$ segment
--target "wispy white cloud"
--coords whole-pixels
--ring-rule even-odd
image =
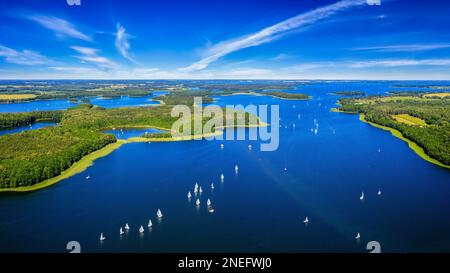
[[[272,60],[276,61],[280,61],[290,59],[295,58],[295,56],[283,53],[281,53],[272,58]]]
[[[23,65],[31,65],[29,66],[36,65],[48,64],[53,62],[46,57],[37,52],[30,50],[25,49],[21,51],[16,50],[2,45],[0,45],[0,57],[3,57],[6,62]]]
[[[115,45],[120,54],[125,58],[134,63],[137,63],[135,59],[130,55],[129,50],[130,49],[129,36],[126,32],[125,28],[119,24],[117,24],[117,30],[116,34]]]
[[[193,71],[205,69],[208,65],[222,57],[233,52],[246,48],[260,45],[280,38],[294,30],[297,30],[304,27],[331,16],[339,12],[358,6],[367,4],[366,0],[341,0],[341,1],[304,13],[298,15],[274,25],[261,30],[257,32],[237,39],[224,41],[209,48],[206,53],[204,58],[199,61],[194,63],[187,67],[180,69],[183,71]]]
[[[114,69],[119,68],[117,64],[111,60],[105,57],[100,56],[97,54],[98,50],[94,48],[85,47],[77,46],[72,46],[70,47],[81,55],[74,56],[77,58],[83,61],[84,62],[92,63],[102,68],[107,69]]]
[[[378,46],[366,47],[352,48],[352,50],[361,51],[367,51],[388,52],[407,52],[424,51],[442,49],[450,48],[450,43],[439,43],[435,44],[420,44],[398,45],[388,45]]]
[[[57,17],[40,15],[38,14],[32,14],[30,15],[26,15],[25,18],[29,19],[54,32],[57,37],[69,37],[78,39],[86,41],[91,41],[91,38],[77,29],[73,24],[63,19]]]
[[[364,61],[360,61],[344,63],[344,65],[347,65],[352,68],[358,68],[379,67],[390,67],[413,66],[450,66],[450,59],[418,59],[420,60],[412,59],[393,59],[391,60],[382,60]]]

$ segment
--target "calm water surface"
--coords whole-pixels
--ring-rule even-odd
[[[368,241],[379,241],[384,252],[450,251],[450,172],[424,161],[409,149],[407,144],[385,132],[358,121],[358,116],[330,112],[338,96],[332,95],[333,91],[361,90],[373,94],[381,94],[390,90],[391,82],[347,82],[323,83],[300,86],[296,92],[308,93],[314,97],[309,101],[288,101],[269,97],[235,96],[217,98],[217,104],[279,104],[281,113],[280,146],[276,152],[260,152],[258,141],[196,141],[165,143],[138,143],[126,144],[108,156],[100,159],[86,171],[49,188],[27,194],[1,194],[0,199],[0,251],[45,251],[66,252],[65,247],[68,241],[79,241],[84,252],[129,252],[214,251],[337,252],[367,252],[366,245]],[[197,183],[203,187],[199,208],[194,203],[197,197],[189,200],[186,195]],[[119,236],[119,228],[126,223],[132,227],[124,236]],[[206,199],[211,198],[214,213],[208,213]],[[320,124],[318,134],[313,134],[314,118]],[[156,220],[156,212],[159,207],[164,215],[161,221]],[[108,238],[102,243],[98,242],[101,231]],[[144,235],[137,232],[141,224],[145,227]],[[366,196],[363,202],[358,199],[363,190]],[[148,230],[147,223],[150,218],[154,226]],[[307,215],[310,220],[307,226],[302,221]],[[358,232],[362,235],[358,242],[354,237]],[[222,184],[219,177],[223,173],[225,178]],[[234,165],[240,166],[236,175]],[[212,182],[215,186],[214,191],[209,187]],[[383,194],[376,195],[380,188]]]

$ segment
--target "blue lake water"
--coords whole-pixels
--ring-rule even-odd
[[[141,129],[124,129],[116,128],[116,130],[108,130],[103,132],[106,133],[112,134],[118,139],[128,139],[134,137],[139,137],[145,134],[161,133],[166,132],[161,130],[151,128]]]
[[[0,104],[0,112],[28,112],[42,110],[40,111],[57,110],[63,110],[75,106],[79,104],[66,99],[56,99],[54,100],[39,100],[26,102],[6,104]],[[152,100],[152,98],[161,95],[165,94],[167,92],[153,92],[152,96],[140,97],[131,97],[125,96],[118,98],[106,98],[98,97],[89,99],[89,102],[95,105],[107,108],[128,107],[147,106],[156,105],[160,103]]]
[[[8,134],[20,133],[21,132],[29,130],[34,130],[42,128],[56,125],[56,123],[52,122],[39,122],[35,123],[30,126],[24,126],[18,127],[11,129],[4,130],[0,130],[0,136]]]
[[[361,90],[373,94],[382,94],[392,89],[390,82],[323,82],[299,87],[297,91],[314,96],[311,101],[292,101],[260,96],[230,96],[217,98],[217,104],[280,104],[280,146],[275,152],[260,152],[259,141],[195,141],[164,143],[138,143],[126,144],[106,157],[99,159],[86,171],[40,191],[22,194],[0,194],[0,251],[67,252],[65,248],[68,241],[79,241],[83,252],[148,252],[197,251],[220,252],[234,251],[315,252],[367,252],[366,245],[368,241],[379,241],[383,252],[405,252],[450,251],[450,172],[423,160],[408,148],[407,144],[386,132],[359,121],[357,115],[330,112],[339,96],[331,95],[335,91]],[[192,191],[196,181],[203,189],[200,208],[194,204],[196,197],[188,201],[187,192]],[[130,231],[120,237],[118,229],[127,223],[131,226]],[[211,198],[214,213],[208,213],[206,199]],[[317,135],[311,132],[315,119],[320,125]],[[155,216],[159,207],[164,215],[160,222]],[[142,236],[137,230],[141,224],[146,228]],[[151,230],[146,227],[149,218],[154,222]],[[107,239],[100,244],[99,238],[102,231]],[[364,202],[358,199],[363,190],[365,194]],[[302,223],[306,215],[309,219],[309,225]],[[362,235],[358,242],[354,237],[358,232]],[[225,178],[222,184],[219,177],[223,173]],[[237,163],[239,170],[236,175],[234,167]],[[214,191],[209,187],[212,182],[215,186]],[[377,195],[379,188],[383,194]]]

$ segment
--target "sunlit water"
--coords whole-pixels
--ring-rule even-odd
[[[379,241],[383,252],[450,251],[450,171],[426,162],[409,149],[406,143],[381,130],[359,121],[357,115],[335,113],[328,111],[339,97],[330,94],[334,91],[362,90],[374,94],[381,94],[389,90],[392,83],[340,82],[300,86],[296,92],[308,93],[314,97],[309,101],[290,101],[273,98],[240,95],[218,98],[217,104],[279,104],[281,113],[280,142],[278,150],[271,152],[260,152],[259,141],[195,141],[164,143],[138,143],[126,144],[106,157],[99,159],[86,171],[40,191],[22,194],[1,194],[0,199],[0,251],[44,251],[67,252],[65,248],[68,241],[79,241],[83,252],[128,252],[216,251],[335,252],[367,252],[366,245],[368,241]],[[188,200],[187,195],[196,182],[203,188],[203,193]],[[131,226],[130,231],[120,237],[118,229],[127,223]],[[211,199],[214,213],[209,213],[206,204],[207,197]],[[162,209],[163,217],[159,222],[155,216],[158,208]],[[317,134],[312,133],[315,118],[319,125]],[[99,237],[102,231],[107,239],[101,243]],[[138,233],[139,225],[144,225],[144,234]],[[197,197],[202,201],[199,207],[194,204]],[[148,230],[147,225],[150,218],[154,226]],[[365,194],[364,202],[359,200],[362,190]],[[310,219],[307,226],[303,222],[306,215]],[[360,240],[354,240],[358,232],[362,235]],[[223,172],[225,178],[222,184],[220,176]],[[236,175],[235,164],[240,168]],[[213,191],[210,186],[212,182],[215,186]]]

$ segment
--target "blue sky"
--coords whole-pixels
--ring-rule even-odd
[[[127,1],[81,0],[81,6],[69,6],[66,0],[9,0],[0,0],[0,79],[225,79],[433,79],[450,80],[450,2],[443,0],[424,1],[416,0],[381,0],[381,5],[368,5],[365,0],[295,0],[291,1],[199,0],[184,1],[166,0]]]

